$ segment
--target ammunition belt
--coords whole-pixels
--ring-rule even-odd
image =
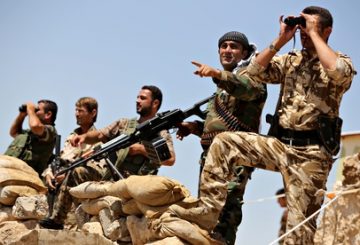
[[[216,96],[214,106],[215,104],[215,110],[221,120],[224,122],[228,129],[227,131],[242,131],[255,132],[257,131],[253,129],[241,121],[236,117],[229,112],[224,104],[220,101],[219,97],[217,97]]]

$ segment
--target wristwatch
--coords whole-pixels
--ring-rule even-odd
[[[272,52],[276,53],[280,51],[280,50],[276,48],[274,44],[271,43],[269,46],[269,50]]]

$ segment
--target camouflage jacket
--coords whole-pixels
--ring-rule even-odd
[[[336,70],[326,70],[321,64],[318,56],[312,56],[305,50],[274,57],[273,58],[267,68],[257,64],[254,57],[247,68],[249,75],[255,82],[262,82],[278,84],[282,84],[282,92],[281,105],[278,111],[279,115],[279,124],[284,128],[288,128],[294,130],[312,130],[317,129],[318,125],[317,119],[320,114],[324,114],[331,117],[337,117],[339,113],[339,107],[343,95],[349,88],[355,73],[353,65],[349,57],[343,54],[337,52]]]
[[[213,80],[218,86],[215,99],[208,103],[207,116],[204,123],[203,136],[212,132],[231,131],[235,131],[226,121],[226,120],[216,107],[216,103],[220,103],[227,112],[237,119],[237,120],[241,125],[238,130],[258,132],[259,129],[261,113],[267,97],[267,92],[266,85],[252,82],[248,77],[245,68],[237,70],[235,74],[227,71],[222,71],[221,80]]]

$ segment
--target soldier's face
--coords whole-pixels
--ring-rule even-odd
[[[142,116],[146,116],[150,114],[152,110],[153,104],[152,96],[152,92],[151,91],[146,89],[141,89],[137,97],[136,104],[136,110],[138,114]]]
[[[243,58],[247,56],[247,51],[244,51],[242,46],[240,43],[232,41],[224,41],[221,45],[219,49],[219,54],[220,62],[225,70],[228,71],[232,71]]]
[[[84,106],[76,106],[75,111],[75,115],[77,123],[79,126],[86,125],[90,125],[93,123],[93,119],[94,117],[93,113],[89,112]]]

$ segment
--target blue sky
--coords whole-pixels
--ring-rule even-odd
[[[215,91],[215,86],[210,79],[192,75],[195,68],[190,62],[194,60],[220,68],[217,50],[217,42],[220,36],[228,31],[237,30],[245,33],[250,41],[256,43],[260,50],[268,46],[275,38],[279,30],[278,19],[280,15],[298,15],[305,6],[318,5],[328,8],[334,16],[334,28],[328,44],[333,48],[351,56],[356,68],[359,64],[360,54],[358,43],[360,33],[358,13],[360,1],[338,1],[334,0],[300,1],[277,0],[229,1],[197,0],[170,1],[160,0],[146,1],[84,0],[70,1],[23,0],[11,1],[0,0],[0,79],[1,85],[0,108],[0,151],[4,152],[11,140],[8,132],[11,124],[18,112],[18,106],[27,101],[36,101],[43,98],[53,99],[59,105],[59,111],[56,126],[63,139],[76,127],[74,115],[74,102],[82,96],[94,96],[100,103],[97,128],[104,127],[120,117],[135,117],[135,98],[142,85],[151,84],[159,86],[164,93],[163,110],[180,108],[185,110],[197,101],[210,95]],[[243,222],[238,231],[237,244],[267,244],[276,239],[281,212],[275,200],[245,204]],[[177,159],[175,166],[162,168],[160,174],[179,180],[187,186],[195,196],[197,192],[198,161],[201,150],[198,138],[191,136],[182,141],[174,140]],[[282,186],[281,176],[277,173],[260,170],[256,170],[245,194],[245,201],[271,196]],[[355,77],[351,88],[344,96],[340,112],[340,116],[344,119],[343,132],[359,131],[360,120],[356,107],[359,103],[359,78]],[[266,133],[268,126],[264,120],[266,113],[272,113],[278,97],[278,87],[270,84],[268,98],[262,117],[262,132]],[[328,181],[329,188],[334,183],[335,166]],[[279,52],[286,53],[292,49],[292,41]],[[295,48],[301,48],[297,37]]]

